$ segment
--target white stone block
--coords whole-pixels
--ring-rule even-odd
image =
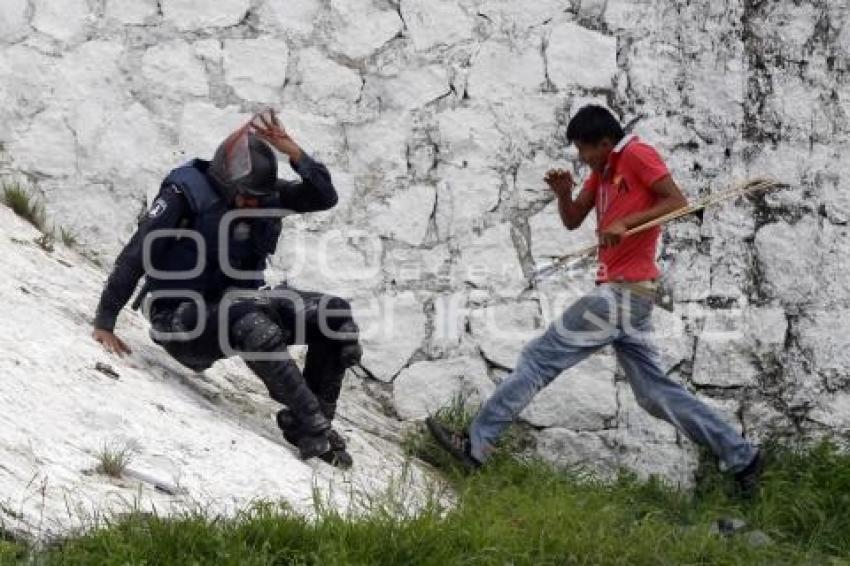
[[[485,15],[498,26],[501,31],[520,33],[533,26],[541,25],[560,16],[572,8],[572,2],[568,0],[538,0],[532,3],[522,3],[511,0],[484,0],[478,7],[478,13]]]
[[[526,286],[526,281],[513,244],[509,224],[500,224],[484,231],[480,236],[472,239],[462,247],[457,265],[455,267],[455,284],[468,283],[478,288],[487,289],[498,296],[507,297],[516,297]]]
[[[528,342],[542,333],[539,304],[532,301],[519,302],[495,305],[473,310],[470,314],[470,327],[473,339],[486,359],[505,368],[514,369],[520,353]]]
[[[697,337],[697,344],[694,360],[692,381],[697,384],[722,387],[751,386],[756,384],[757,372],[752,359],[753,355],[746,339],[746,325],[742,311],[710,311],[707,315],[702,331]]]
[[[422,51],[443,45],[448,46],[471,38],[474,21],[457,3],[451,0],[401,0],[400,9],[408,34],[411,38],[416,49]]]
[[[32,174],[40,174],[50,176],[71,176],[78,172],[76,137],[66,123],[64,112],[57,109],[50,109],[34,117],[27,131],[11,142],[9,149],[17,168]]]
[[[596,216],[594,210],[589,214],[579,228],[574,230],[568,230],[564,225],[559,214],[557,201],[554,201],[529,219],[529,226],[531,230],[531,250],[533,258],[538,265],[546,264],[551,260],[583,248],[596,242]],[[541,178],[540,183],[545,184]]]
[[[610,352],[602,352],[591,356],[575,366],[564,371],[538,393],[532,402],[520,415],[524,420],[537,427],[560,427],[578,431],[592,431],[610,428],[615,424],[618,410],[617,393],[614,381],[614,374],[616,363]]]
[[[324,115],[343,114],[352,110],[354,104],[360,96],[363,85],[363,81],[359,73],[328,58],[317,49],[312,48],[299,51],[299,72],[301,77],[300,86],[302,94],[308,99],[315,103],[318,111]]]
[[[816,310],[801,318],[797,329],[800,345],[805,351],[809,352],[814,365],[813,370],[826,378],[835,386],[847,380],[850,375],[850,352],[847,347],[846,334],[846,327],[850,313],[846,308],[837,308],[828,311]]]
[[[274,20],[281,28],[289,33],[300,36],[310,35],[315,29],[315,23],[322,10],[322,4],[317,0],[269,0],[266,5],[270,10]]]
[[[546,53],[549,77],[559,89],[566,89],[573,85],[587,88],[612,89],[614,76],[617,72],[617,41],[615,37],[602,34],[569,22],[555,25],[549,38],[549,45]]]
[[[234,26],[241,22],[250,8],[250,0],[220,0],[213,5],[202,0],[162,0],[161,5],[164,19],[182,31],[197,30],[208,28],[220,28]]]
[[[413,354],[422,347],[427,336],[426,331],[427,318],[423,311],[422,298],[410,291],[396,294],[388,293],[368,298],[353,299],[352,304],[356,319],[361,329],[361,340],[364,350],[362,364],[377,379],[387,382],[392,381],[408,362]]]
[[[238,96],[246,100],[272,103],[278,100],[285,81],[289,57],[289,50],[286,42],[268,37],[263,38],[225,41],[223,55],[226,83],[232,87]]]
[[[503,137],[496,124],[495,117],[492,112],[483,107],[470,106],[472,107],[460,107],[442,112],[437,115],[440,151],[453,165],[464,167],[470,165],[478,169],[496,161],[504,143]]]
[[[385,237],[398,240],[413,245],[420,245],[424,242],[434,210],[436,195],[436,189],[430,185],[414,185],[392,195],[386,204],[374,204],[369,207],[370,225],[375,231]]]
[[[87,24],[93,22],[93,16],[86,0],[33,0],[33,6],[34,12],[32,24],[35,29],[54,37],[60,41],[67,42],[81,35]]]
[[[539,91],[545,80],[545,73],[542,55],[538,47],[533,45],[520,49],[514,48],[504,43],[486,42],[481,48],[473,62],[468,76],[467,95],[474,100],[494,101],[522,96]]]
[[[28,0],[6,0],[0,4],[0,41],[9,41],[16,40],[27,33]]]
[[[183,156],[187,159],[198,157],[211,160],[218,145],[222,143],[227,136],[245,123],[250,118],[250,114],[243,113],[238,107],[219,108],[207,102],[192,102],[184,106],[179,125],[179,148]]]
[[[140,25],[157,16],[159,14],[156,0],[107,0],[105,10],[105,14],[106,18],[128,25]]]
[[[784,304],[793,304],[808,303],[820,293],[819,267],[822,249],[818,241],[818,227],[816,219],[807,217],[793,225],[780,221],[765,225],[756,233],[755,248],[765,281],[763,282],[769,291]]]
[[[382,82],[379,88],[379,96],[388,108],[398,110],[410,110],[419,108],[450,92],[449,80],[446,68],[440,65],[430,65],[422,67],[405,69],[396,76]]]
[[[175,40],[170,42],[162,43],[149,48],[144,54],[142,62],[142,73],[147,80],[158,86],[165,92],[181,95],[208,96],[209,86],[205,68],[196,55],[191,45],[181,40]]]
[[[361,59],[369,56],[401,32],[403,25],[398,13],[392,10],[379,9],[371,0],[331,0],[332,19],[334,28],[331,45],[334,50],[352,59]]]
[[[487,376],[487,368],[480,358],[454,358],[441,360],[417,362],[402,370],[393,382],[393,395],[394,405],[401,418],[406,420],[423,419],[449,404],[459,396],[471,407],[481,404],[492,392],[494,386]]]
[[[547,428],[537,434],[537,452],[544,459],[559,467],[572,470],[591,473],[603,479],[611,479],[615,477],[619,469],[619,459],[615,441],[615,436],[612,431],[594,432],[578,432],[562,428]]]
[[[354,173],[370,179],[373,186],[381,186],[382,182],[405,176],[407,172],[407,145],[412,128],[409,115],[398,113],[386,113],[373,121],[346,127],[346,136],[348,141],[350,169]]]

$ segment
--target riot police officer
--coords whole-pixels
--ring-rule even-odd
[[[195,159],[168,173],[156,199],[117,259],[102,293],[96,312],[93,337],[109,351],[121,355],[131,351],[113,331],[118,314],[129,299],[143,274],[146,279],[135,304],[145,299],[153,339],[182,364],[199,372],[236,351],[268,388],[271,398],[284,405],[276,418],[287,440],[297,446],[303,459],[318,457],[338,467],[350,467],[352,460],[342,437],[331,427],[345,369],[359,362],[362,352],[349,303],[338,297],[281,286],[268,295],[256,290],[264,285],[262,273],[269,255],[274,254],[280,234],[282,212],[303,213],[331,209],[339,200],[326,166],[313,159],[291,138],[272,111],[256,117],[222,143],[211,161]],[[302,182],[283,181],[277,178],[277,159],[271,147],[286,155]],[[303,374],[287,353],[287,347],[297,342],[309,345]]]

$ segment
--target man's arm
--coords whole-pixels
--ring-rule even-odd
[[[569,193],[558,197],[558,208],[561,219],[565,227],[569,230],[575,230],[581,225],[596,203],[593,194],[583,190],[574,201]]]
[[[143,253],[145,239],[155,230],[176,228],[186,211],[185,197],[179,188],[172,185],[163,189],[129,241],[119,255],[103,289],[97,309],[94,323],[95,329],[111,334],[120,311],[130,298],[139,280],[144,273]],[[165,238],[160,238],[155,241],[150,252],[152,257],[162,251],[162,246],[168,243]]]
[[[301,182],[278,181],[278,185],[280,197],[281,207],[300,213],[328,210],[336,205],[338,201],[338,195],[332,183],[330,174],[325,166],[302,151],[299,159],[296,163],[291,161],[293,168],[302,178]]]
[[[650,185],[650,190],[657,198],[656,204],[648,209],[617,219],[600,231],[600,245],[604,247],[618,244],[626,231],[679,209],[688,206],[687,200],[669,174]]]
[[[274,111],[270,110],[268,116],[263,114],[258,117],[259,123],[253,122],[254,132],[280,152],[288,156],[292,167],[303,180],[299,183],[279,181],[278,188],[280,195],[280,206],[298,213],[311,212],[330,209],[338,203],[338,197],[327,168],[304,152],[280,124]]]
[[[591,191],[582,190],[574,201],[571,194],[575,184],[569,171],[557,169],[548,171],[544,179],[556,195],[558,202],[558,209],[560,217],[565,227],[569,230],[575,230],[581,225],[595,204],[595,196]]]

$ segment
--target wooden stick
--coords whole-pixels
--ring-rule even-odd
[[[635,227],[625,232],[624,237],[632,235],[701,210],[732,198],[760,190],[772,189],[783,185],[779,181],[768,178],[757,178],[742,183],[729,190],[706,197],[696,204],[681,208],[661,216],[655,219]],[[549,265],[543,268],[534,275],[538,277],[555,270],[562,264],[571,259],[578,259],[594,252],[599,248],[599,244],[592,244],[557,258]]]

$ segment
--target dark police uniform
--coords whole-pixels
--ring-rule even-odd
[[[221,267],[219,257],[219,231],[224,215],[231,210],[208,174],[209,162],[196,159],[172,171],[164,180],[159,195],[117,259],[97,307],[95,327],[112,331],[119,312],[130,298],[141,276],[147,275],[140,295],[172,294],[152,301],[149,310],[153,338],[181,363],[199,372],[225,356],[220,339],[220,303],[228,290],[259,289],[265,282],[260,278],[244,279],[231,277]],[[349,303],[337,297],[283,287],[297,299],[259,297],[236,300],[227,311],[225,336],[234,349],[250,352],[275,352],[275,359],[245,360],[267,386],[271,397],[289,407],[299,431],[286,437],[297,444],[299,436],[321,434],[330,428],[345,369],[358,361],[361,353]],[[305,154],[293,167],[303,180],[299,182],[278,181],[275,192],[261,201],[260,208],[283,209],[296,213],[326,210],[336,205],[338,198],[326,167]],[[229,225],[227,257],[232,268],[261,274],[270,255],[274,254],[281,231],[280,217],[239,218]],[[189,237],[157,237],[148,241],[150,262],[157,271],[145,275],[144,258],[145,242],[155,231],[179,229],[190,230],[203,239],[206,254],[200,259],[198,242]],[[309,346],[303,376],[294,362],[285,355],[286,347],[297,340],[296,324],[304,324],[303,342]],[[198,303],[187,295],[201,296],[206,312],[199,335],[188,340],[180,335],[199,327]],[[204,266],[199,272],[181,278],[162,277],[160,272],[189,272],[200,263]],[[321,318],[334,335],[322,332]]]

